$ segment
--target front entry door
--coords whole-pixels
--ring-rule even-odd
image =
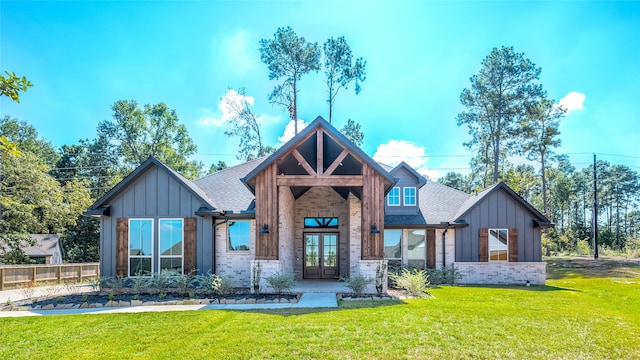
[[[304,266],[303,277],[307,279],[322,279],[329,278],[333,279],[338,277],[338,234],[334,233],[306,233],[304,236]]]

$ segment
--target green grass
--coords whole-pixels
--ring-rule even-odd
[[[518,287],[444,287],[431,289],[434,299],[381,302],[343,302],[338,310],[297,310],[261,312],[207,311],[128,314],[80,315],[0,319],[0,359],[64,358],[160,359],[231,358],[249,359],[290,358],[391,359],[414,358],[499,358],[640,359],[640,266],[636,264],[601,260],[596,263],[586,260],[553,259],[548,261],[548,286]]]

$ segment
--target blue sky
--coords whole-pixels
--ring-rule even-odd
[[[572,162],[580,169],[591,161],[594,151],[602,159],[625,164],[640,172],[640,154],[635,146],[640,140],[640,2],[591,1],[507,2],[492,1],[438,2],[353,2],[233,1],[161,2],[19,2],[1,1],[0,6],[0,68],[27,76],[35,86],[22,95],[20,105],[0,98],[0,114],[26,120],[57,147],[95,136],[97,123],[111,117],[111,105],[117,100],[132,99],[141,104],[164,102],[176,112],[199,148],[197,157],[207,166],[220,160],[236,164],[237,141],[222,134],[228,125],[218,104],[229,88],[244,87],[253,100],[255,113],[260,114],[267,144],[276,144],[285,131],[289,116],[280,108],[268,104],[267,97],[275,82],[269,81],[267,67],[260,62],[258,41],[272,36],[279,26],[290,26],[309,41],[322,43],[329,37],[345,36],[355,56],[362,56],[367,62],[367,78],[359,95],[354,95],[353,86],[339,94],[334,109],[334,125],[339,128],[350,118],[362,124],[365,135],[363,151],[387,163],[406,159],[434,179],[451,170],[466,173],[472,153],[461,145],[469,138],[466,127],[457,127],[455,117],[460,112],[459,95],[479,69],[481,61],[495,47],[512,46],[542,68],[541,82],[551,98],[571,109],[561,124],[562,147],[557,152],[570,154]],[[305,121],[329,115],[322,73],[305,76],[300,83],[299,118]]]

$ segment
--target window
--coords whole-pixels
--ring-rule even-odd
[[[183,273],[183,219],[159,219],[159,228],[160,266],[159,271],[166,270],[173,270]]]
[[[150,276],[153,271],[153,219],[129,219],[129,276]]]
[[[401,230],[384,230],[384,259],[393,259],[397,260],[401,259],[402,255],[402,248],[401,244],[402,232]]]
[[[404,205],[407,206],[415,206],[416,204],[416,188],[414,187],[405,187],[403,188],[404,194]]]
[[[419,269],[425,269],[426,261],[426,243],[425,230],[408,230],[408,261],[407,263],[409,267]]]
[[[228,251],[250,251],[250,221],[228,221],[227,225],[228,231],[227,237],[228,241]]]
[[[393,187],[387,196],[388,205],[391,206],[399,206],[400,204],[400,188],[398,187]]]
[[[304,228],[338,228],[339,223],[337,217],[304,217]]]
[[[508,229],[489,229],[488,247],[489,249],[489,261],[508,261]]]

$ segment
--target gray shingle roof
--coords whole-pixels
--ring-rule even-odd
[[[57,247],[59,243],[59,236],[55,234],[31,234],[30,237],[35,240],[34,246],[29,246],[22,249],[27,256],[32,256],[36,257],[41,256],[53,256]]]
[[[241,179],[261,164],[268,157],[264,157],[238,165],[227,168],[194,181],[194,184],[202,189],[206,194],[214,199],[220,210],[238,212],[249,209],[255,197],[251,192],[244,184]]]
[[[438,224],[452,220],[460,207],[471,195],[439,183],[427,180],[426,184],[419,190],[419,204],[421,211],[425,218],[427,224]]]

